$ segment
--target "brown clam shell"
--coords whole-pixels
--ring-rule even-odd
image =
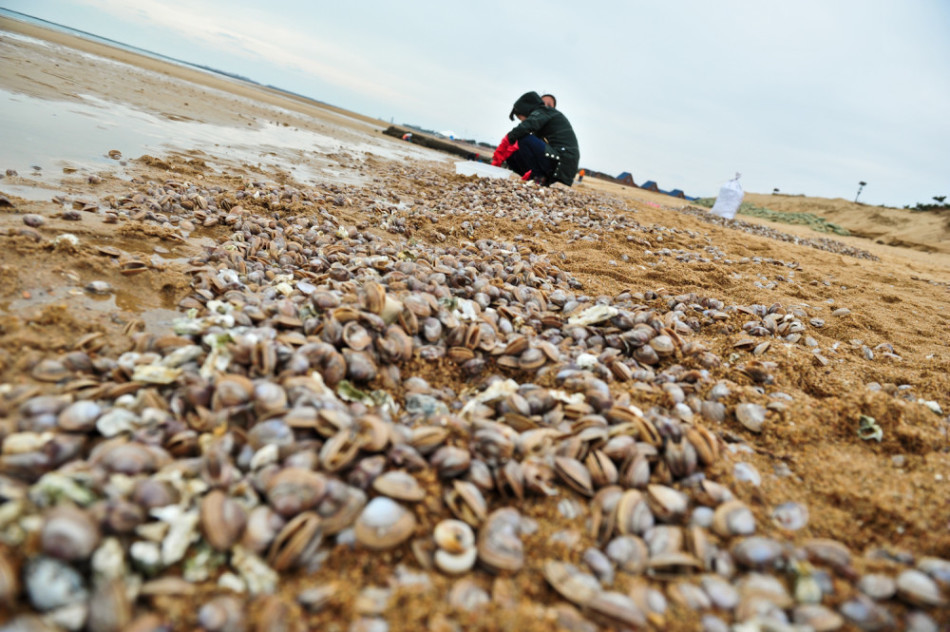
[[[323,533],[319,516],[313,512],[305,512],[298,515],[284,526],[271,545],[267,557],[268,564],[278,572],[302,565],[316,552],[322,542]]]
[[[489,515],[479,530],[478,539],[478,557],[482,564],[489,570],[493,572],[517,572],[524,565],[524,551],[520,536],[521,517],[518,511],[509,507],[499,509]]]
[[[214,489],[202,499],[200,506],[200,523],[205,540],[215,549],[219,551],[225,551],[231,548],[241,537],[247,524],[247,513],[243,506],[220,489]]]

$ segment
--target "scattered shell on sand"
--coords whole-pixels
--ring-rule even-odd
[[[772,504],[747,444],[756,438],[729,423],[730,414],[751,433],[766,434],[794,398],[781,394],[780,348],[810,355],[807,333],[824,325],[811,307],[774,302],[737,306],[696,291],[632,288],[614,296],[599,296],[520,236],[482,236],[499,213],[528,231],[625,232],[634,239],[683,236],[684,230],[641,227],[633,213],[604,210],[600,196],[515,183],[472,181],[411,169],[439,198],[398,201],[385,185],[304,189],[248,180],[230,189],[169,178],[76,208],[101,212],[106,221],[143,223],[177,237],[207,229],[208,244],[187,263],[192,284],[170,333],[129,329],[120,344],[79,336],[74,348],[34,354],[21,383],[0,384],[0,527],[0,602],[51,615],[82,617],[90,629],[165,629],[164,598],[188,599],[193,611],[175,615],[174,626],[220,630],[302,628],[329,612],[338,617],[342,595],[358,594],[352,629],[385,629],[392,602],[410,594],[447,602],[457,613],[512,608],[529,600],[534,619],[569,629],[664,628],[676,613],[715,630],[734,626],[836,628],[848,622],[868,630],[892,622],[907,606],[936,614],[945,605],[950,563],[939,558],[901,559],[881,573],[859,575],[851,549],[836,540],[793,540],[790,533],[809,525],[804,503]],[[60,234],[54,246],[72,252],[87,248],[123,282],[151,283],[164,265],[107,244],[93,245]],[[350,555],[372,573],[379,586],[345,586]],[[429,241],[413,236],[464,213],[460,230]],[[650,247],[659,256],[697,262],[720,254]],[[864,256],[841,243],[809,244],[850,256]],[[461,629],[463,620],[441,613],[442,629]],[[764,258],[764,262],[791,274],[796,263]],[[114,291],[104,280],[85,286],[99,295]],[[29,557],[5,539],[38,547]],[[732,336],[724,347],[709,342],[725,331]]]

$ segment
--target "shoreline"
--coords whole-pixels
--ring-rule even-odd
[[[5,16],[0,16],[0,30],[5,30],[158,73],[168,78],[223,91],[232,95],[287,110],[296,114],[325,119],[346,126],[352,122],[359,122],[381,135],[390,123],[323,102],[213,72],[174,63]],[[746,199],[780,211],[798,205],[799,210],[810,212],[842,225],[873,249],[885,245],[884,253],[907,252],[910,259],[950,267],[950,226],[938,216],[924,215],[908,218],[908,211],[889,207],[857,205],[842,199],[836,200],[803,196],[781,196],[780,200],[766,194],[746,192]],[[588,177],[585,186],[619,195],[624,198],[675,209],[688,205],[687,201],[637,188],[631,188]],[[799,229],[792,225],[766,221],[746,216],[745,221],[765,222],[782,230],[799,233]],[[909,234],[901,228],[910,221],[927,224]],[[210,116],[225,116],[225,112],[204,113],[204,121]],[[190,112],[174,112],[173,116],[189,117]],[[229,120],[232,124],[246,124],[232,116]],[[802,235],[817,237],[821,233],[806,231]],[[158,107],[156,111],[165,114],[164,108]],[[863,222],[875,222],[867,227]]]
[[[5,30],[62,46],[159,73],[171,78],[209,87],[243,97],[251,98],[301,114],[312,114],[314,109],[354,119],[378,128],[385,128],[390,123],[332,105],[258,84],[247,82],[210,71],[173,63],[143,54],[119,48],[53,29],[32,24],[0,15],[0,31]]]
[[[389,126],[387,122],[360,115],[343,108],[280,92],[268,87],[164,61],[69,34],[6,17],[0,17],[0,30],[5,30],[156,73],[171,82],[183,81],[196,87],[209,88],[255,103],[280,108],[301,118],[280,120],[283,125],[294,125],[326,133],[320,122],[330,122],[343,127],[368,131],[392,147],[399,147],[400,141],[389,140],[383,132]],[[826,214],[819,210],[813,212],[848,227],[848,223],[835,219],[839,215],[859,224],[855,234],[872,235],[872,238],[852,236],[842,240],[858,247],[866,247],[879,256],[901,258],[945,270],[950,269],[950,246],[946,240],[947,228],[939,225],[939,218],[922,215],[911,219],[930,222],[918,235],[888,234],[898,222],[907,218],[907,212],[896,209],[862,206],[853,211],[847,201],[790,197],[779,200],[782,209],[788,204],[802,203],[844,209],[839,213]],[[106,76],[92,86],[114,81],[104,88],[100,96],[138,105],[172,120],[190,120],[225,123],[236,126],[256,125],[275,119],[273,112],[253,107],[199,106],[193,100],[184,105],[176,98],[173,84],[156,87],[145,100],[111,77]],[[689,202],[642,189],[628,187],[588,177],[577,189],[602,191],[657,208],[683,208]],[[821,233],[795,226],[741,215],[743,220],[774,227],[779,230],[811,238],[822,237]],[[69,98],[70,84],[57,85],[63,78],[52,76],[49,91],[35,95],[45,98]],[[882,225],[861,227],[859,223],[871,215],[881,218]],[[763,200],[766,205],[773,201],[766,195],[749,192],[746,200]],[[30,81],[8,76],[8,80],[30,91]],[[950,273],[941,273],[941,278],[950,279]],[[0,69],[2,76],[11,69]]]

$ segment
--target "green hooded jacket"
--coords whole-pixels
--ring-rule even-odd
[[[570,186],[578,167],[580,154],[576,136],[567,118],[558,109],[546,107],[540,96],[535,92],[527,92],[515,102],[509,118],[513,120],[516,114],[528,117],[507,134],[508,141],[512,143],[532,133],[546,142],[546,154],[557,162],[553,176],[555,180]]]

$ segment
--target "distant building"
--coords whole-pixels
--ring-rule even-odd
[[[664,192],[668,195],[679,198],[686,199],[686,195],[685,194],[682,190],[678,189],[674,189],[668,192]]]
[[[618,175],[616,179],[619,183],[629,186],[635,187],[637,186],[635,182],[631,173],[625,171]]]
[[[640,185],[640,188],[651,191],[656,192],[660,192],[659,188],[656,182],[651,180],[649,180]]]

